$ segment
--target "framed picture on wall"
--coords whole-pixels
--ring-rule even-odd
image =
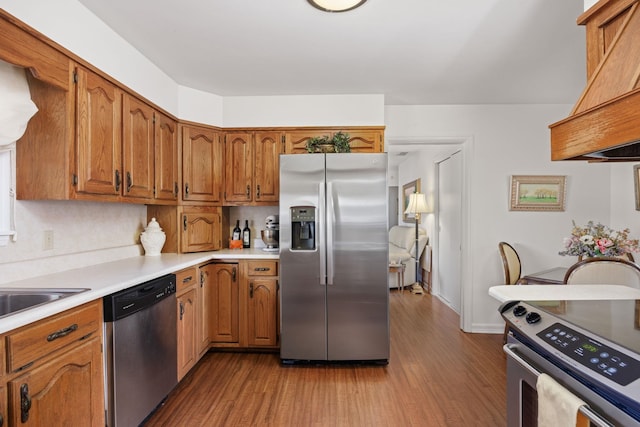
[[[408,206],[410,195],[414,193],[420,192],[420,178],[403,185],[402,203],[403,221],[406,222],[414,222],[414,215],[410,214],[405,214],[404,212]]]
[[[511,180],[510,211],[564,211],[565,195],[565,184],[566,176],[534,175],[512,175]]]

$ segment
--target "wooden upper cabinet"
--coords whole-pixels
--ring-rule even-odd
[[[183,202],[193,201],[208,202],[214,205],[222,205],[222,193],[223,171],[224,147],[219,132],[207,128],[184,125],[182,129],[183,175]]]
[[[253,151],[253,135],[250,133],[228,133],[225,137],[226,167],[225,168],[225,202],[250,202],[252,198]]]
[[[318,137],[326,135],[330,135],[330,133],[322,129],[316,129],[312,130],[294,130],[285,132],[285,145],[284,152],[287,154],[307,154],[306,146],[307,140],[314,137]]]
[[[179,163],[178,130],[176,121],[156,111],[155,116],[154,130],[155,148],[155,198],[159,200],[166,200],[177,201],[179,193]]]
[[[256,132],[254,135],[254,172],[253,176],[254,182],[254,201],[259,202],[279,202],[279,156],[281,152],[282,141],[282,136],[281,132]]]
[[[77,192],[112,196],[117,197],[120,193],[122,184],[121,157],[121,111],[122,93],[120,89],[101,77],[79,66],[76,71],[77,75],[77,105],[76,110],[77,136],[76,140],[77,148]]]
[[[148,105],[127,94],[123,94],[123,136],[122,145],[123,167],[123,188],[122,193],[124,197],[135,197],[153,199],[154,177],[154,109]]]
[[[370,127],[314,128],[298,129],[285,131],[284,139],[285,143],[284,152],[288,154],[307,154],[306,145],[308,139],[325,135],[331,137],[336,133],[340,131],[349,134],[350,140],[351,152],[358,153],[367,153],[365,152],[379,153],[384,152],[384,127],[381,126],[377,127]]]
[[[225,139],[226,154],[225,193],[225,204],[274,204],[279,200],[279,156],[282,144],[282,133],[278,131],[259,131],[261,132],[227,133]]]

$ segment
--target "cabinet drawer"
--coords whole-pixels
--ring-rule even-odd
[[[193,285],[197,284],[198,282],[197,267],[193,266],[175,273],[176,274],[177,292],[179,293],[183,290],[188,288]]]
[[[64,312],[16,330],[15,332],[8,334],[6,338],[7,352],[7,370],[12,372],[77,340],[99,331],[102,324],[102,299]]]
[[[277,261],[265,260],[255,260],[253,261],[247,261],[248,269],[247,274],[250,276],[278,276],[277,265]]]

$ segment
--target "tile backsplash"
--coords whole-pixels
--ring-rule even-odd
[[[143,253],[138,237],[146,225],[146,206],[120,203],[107,203],[72,201],[16,201],[16,214],[17,241],[0,248],[0,284],[98,263],[106,262],[138,255]],[[48,242],[45,236],[49,236]]]

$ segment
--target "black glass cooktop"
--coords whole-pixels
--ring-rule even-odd
[[[542,312],[547,312],[562,320],[569,322],[582,328],[597,336],[611,341],[630,350],[640,356],[640,300],[582,300],[580,301],[544,301],[536,302],[528,301],[528,303],[537,308]]]

